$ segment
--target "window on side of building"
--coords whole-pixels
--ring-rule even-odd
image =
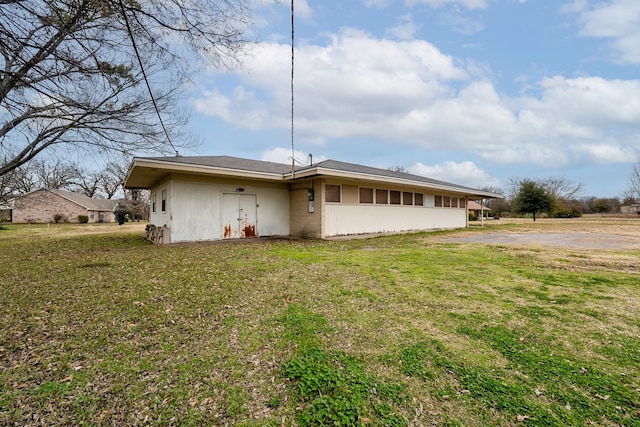
[[[443,203],[443,207],[447,207],[447,208],[451,207],[451,201],[449,196],[444,196],[442,197]]]
[[[340,203],[341,201],[341,187],[342,186],[338,185],[327,184],[326,186],[325,184],[325,201],[329,203]]]
[[[401,192],[399,191],[391,190],[389,193],[390,204],[395,205],[400,205],[401,203]]]
[[[461,208],[466,208],[466,200],[463,198],[459,198],[459,200],[458,207]]]
[[[362,204],[373,204],[373,188],[360,188],[359,191],[359,202]]]
[[[439,195],[436,195],[435,198],[435,207],[443,207],[443,197]]]
[[[161,208],[162,212],[166,212],[166,189],[163,189],[161,193]]]
[[[403,195],[403,200],[402,204],[408,206],[413,205],[413,193],[409,192],[403,192],[402,197]]]
[[[417,206],[423,206],[424,204],[424,195],[420,193],[415,193],[414,196],[414,205]]]
[[[152,204],[151,209],[154,214],[156,211],[156,196],[155,192],[152,196]]]
[[[386,190],[376,189],[376,204],[388,204],[388,190]]]

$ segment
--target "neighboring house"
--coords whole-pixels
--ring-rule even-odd
[[[474,213],[475,217],[476,218],[480,219],[482,216],[487,217],[488,213],[492,210],[491,209],[485,206],[484,206],[477,202],[469,199],[468,204],[468,211]]]
[[[11,209],[7,208],[0,204],[0,223],[5,222],[11,222]]]
[[[47,223],[54,222],[54,217],[60,215],[65,220],[71,222],[78,222],[78,215],[87,215],[90,222],[114,222],[115,218],[113,210],[117,204],[116,200],[94,199],[82,194],[62,190],[41,188],[10,199],[7,206],[11,209],[11,221],[15,223]]]
[[[223,156],[134,158],[124,185],[129,189],[150,189],[150,234],[153,241],[168,243],[262,236],[290,236],[324,238],[335,236],[467,227],[468,222],[467,205],[469,199],[502,198],[497,194],[406,173],[329,160],[312,165],[293,169],[290,165]]]

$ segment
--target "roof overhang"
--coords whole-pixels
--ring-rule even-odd
[[[168,162],[156,159],[134,158],[128,172],[125,180],[124,187],[128,189],[149,189],[160,183],[172,173],[180,173],[213,177],[240,178],[282,182],[285,178],[282,174],[257,171],[252,171],[229,168],[182,163],[174,161]]]
[[[475,199],[504,198],[501,194],[453,185],[418,181],[400,177],[393,177],[364,173],[326,168],[320,166],[306,169],[301,171],[296,171],[294,175],[290,173],[286,174],[287,179],[301,179],[319,177],[330,177],[360,181],[364,181],[372,183],[391,184],[415,187],[464,195],[471,199]]]
[[[410,175],[400,176],[393,176],[327,167],[320,165],[304,168],[293,172],[263,171],[252,169],[241,169],[237,167],[216,166],[191,163],[173,158],[169,161],[158,158],[134,158],[125,179],[124,187],[128,189],[150,189],[162,183],[172,174],[185,174],[206,177],[237,179],[246,179],[275,182],[292,182],[303,179],[310,179],[318,177],[329,177],[357,182],[365,182],[369,185],[394,185],[440,191],[444,193],[455,194],[476,200],[491,198],[503,198],[500,194],[439,181],[423,181],[419,179],[412,179]]]

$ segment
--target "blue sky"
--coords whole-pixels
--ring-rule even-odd
[[[327,158],[384,168],[400,166],[413,173],[474,187],[508,188],[510,178],[535,178],[562,177],[584,186],[582,196],[615,197],[625,192],[633,163],[640,160],[640,0],[409,0],[295,1],[295,74],[294,143],[297,160],[305,163],[310,152],[316,162]],[[290,163],[291,152],[290,69],[290,3],[261,0],[254,8],[256,42],[242,59],[242,68],[208,70],[198,75],[187,98],[192,112],[191,130],[203,141],[201,145],[183,155],[228,155]]]

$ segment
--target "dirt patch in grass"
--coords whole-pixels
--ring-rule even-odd
[[[453,242],[478,243],[494,245],[512,245],[532,247],[557,247],[587,249],[622,250],[640,249],[640,219],[628,219],[595,217],[583,219],[540,219],[535,222],[530,220],[514,219],[501,220],[500,224],[488,221],[486,227],[480,229],[476,228],[443,238],[442,241]]]
[[[456,242],[479,243],[497,245],[540,246],[545,246],[590,249],[624,250],[633,249],[640,249],[640,236],[636,236],[599,232],[593,231],[588,233],[582,232],[565,232],[561,233],[543,232],[513,233],[515,232],[494,232],[478,235],[473,235],[449,238],[445,241]]]

